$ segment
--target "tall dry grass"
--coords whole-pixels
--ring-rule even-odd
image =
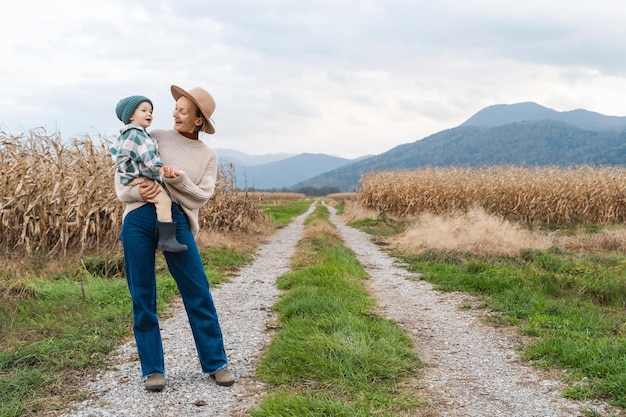
[[[381,171],[363,175],[361,179],[362,186],[361,201],[365,208],[372,209],[382,215],[411,216],[424,213],[441,214],[458,212],[465,213],[476,207],[480,207],[490,214],[502,216],[507,219],[524,223],[559,224],[611,224],[622,223],[626,218],[626,168],[618,167],[594,168],[590,167],[572,168],[543,167],[539,168],[504,167],[482,168],[429,168],[400,171]]]
[[[414,219],[404,232],[390,239],[388,242],[408,253],[419,253],[432,249],[444,252],[463,253],[467,252],[489,257],[496,256],[512,256],[517,254],[523,249],[535,248],[545,250],[557,244],[558,238],[556,234],[529,230],[516,223],[508,221],[496,215],[490,215],[480,208],[474,208],[465,213],[446,215],[423,214]]]
[[[356,192],[342,192],[340,193],[332,193],[325,196],[325,198],[333,201],[340,202],[338,203],[344,202],[358,200],[360,194]]]
[[[471,253],[486,257],[515,256],[525,249],[533,249],[546,250],[552,247],[557,247],[572,253],[620,254],[626,253],[626,229],[622,227],[610,227],[598,232],[589,232],[581,229],[576,233],[564,233],[541,230],[530,230],[515,222],[511,222],[499,216],[487,214],[484,210],[477,208],[464,213],[453,215],[443,215],[423,214],[412,220],[404,232],[389,239],[387,242],[406,253],[418,254],[432,249],[444,252],[459,253]]]
[[[66,142],[58,135],[48,135],[44,132],[31,131],[23,136],[13,136],[0,132],[0,159],[3,165],[0,181],[0,243],[4,249],[3,257],[12,258],[37,254],[64,256],[111,250],[117,243],[117,237],[120,230],[123,206],[116,198],[113,179],[114,167],[108,149],[109,141],[98,137],[99,144],[87,137]],[[215,196],[200,212],[200,224],[204,230],[228,233],[244,232],[259,222],[265,222],[263,211],[255,200],[237,194],[232,173],[220,169]]]
[[[402,218],[406,225],[405,231],[384,241],[405,253],[419,254],[431,250],[454,253],[471,253],[486,257],[515,256],[523,249],[534,249],[545,250],[552,247],[557,247],[576,253],[626,253],[626,228],[622,225],[608,226],[599,231],[588,231],[583,227],[563,232],[544,230],[536,228],[528,228],[518,222],[509,221],[500,216],[486,213],[482,208],[473,208],[464,213],[459,212],[442,214],[425,213],[415,216]],[[377,212],[365,208],[358,202],[347,202],[341,219],[348,223],[366,219],[376,218]]]
[[[237,182],[232,165],[220,165],[218,169],[218,175],[215,194],[207,204],[200,210],[199,217],[200,228],[205,231],[210,231],[235,234],[245,233],[253,229],[259,225],[267,222],[258,200],[253,195],[237,192]]]

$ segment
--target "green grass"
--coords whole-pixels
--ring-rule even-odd
[[[306,212],[312,203],[312,201],[308,199],[304,200],[285,200],[261,203],[261,206],[266,216],[275,224],[282,227],[287,225],[296,217]]]
[[[65,403],[83,395],[75,390],[75,379],[103,366],[105,358],[119,343],[132,336],[132,309],[126,281],[123,277],[105,277],[93,274],[88,271],[108,269],[94,266],[95,261],[91,258],[80,271],[67,271],[59,276],[34,279],[24,284],[28,290],[21,291],[19,296],[3,298],[0,304],[0,329],[2,350],[0,354],[0,417],[18,417],[44,409],[60,407]],[[212,286],[226,279],[233,269],[251,261],[251,256],[221,249],[212,251],[202,250],[202,257]],[[159,257],[157,271],[158,304],[161,312],[166,312],[168,303],[179,294],[176,285],[165,269],[163,259]]]
[[[318,204],[310,214],[306,218],[304,221],[305,226],[309,224],[319,220],[323,221],[327,221],[330,213],[328,208],[324,205]]]
[[[413,353],[410,338],[394,323],[373,313],[375,303],[363,286],[363,280],[368,279],[365,271],[353,255],[338,238],[326,233],[319,233],[300,242],[298,251],[311,251],[316,253],[300,257],[315,260],[313,263],[279,277],[277,284],[285,292],[275,307],[279,317],[280,329],[257,367],[257,376],[272,385],[271,392],[253,412],[251,416],[347,416],[396,415],[419,406],[419,402],[412,394],[399,392],[398,384],[402,378],[414,372],[419,362]],[[312,216],[319,219],[329,212],[325,207],[318,207]]]
[[[12,301],[6,299],[0,307],[1,333],[7,337],[4,342],[11,344],[0,353],[0,417],[19,416],[29,411],[35,411],[40,397],[53,397],[56,384],[71,383],[72,371],[79,372],[85,368],[102,366],[106,354],[116,347],[116,342],[130,335],[129,323],[132,319],[126,282],[121,279],[112,280],[94,277],[85,277],[82,283],[68,278],[32,281],[28,284],[33,290],[30,298]],[[172,297],[173,287],[170,281],[161,276],[159,280],[160,298]],[[69,374],[64,382],[63,374]]]
[[[514,258],[484,260],[467,254],[461,257],[430,253],[421,256],[396,254],[414,270],[422,274],[425,279],[445,291],[464,291],[479,296],[486,307],[494,312],[490,319],[499,324],[516,325],[522,333],[531,337],[531,342],[522,353],[522,357],[535,365],[546,368],[558,367],[567,370],[572,382],[578,383],[565,392],[566,396],[578,399],[609,399],[612,404],[626,409],[626,313],[623,308],[626,298],[626,257],[592,256],[576,257],[561,253],[531,251]],[[578,384],[584,378],[590,382],[584,385]]]
[[[385,237],[392,236],[402,232],[406,225],[401,221],[386,217],[382,217],[375,219],[366,219],[357,221],[352,223],[351,226],[358,228],[367,233]]]
[[[345,210],[345,205],[346,205],[345,201],[342,201],[342,202],[336,204],[334,207],[338,216],[344,214]]]
[[[241,266],[249,263],[253,260],[253,255],[249,253],[244,253],[236,252],[226,248],[218,248],[210,250],[201,250],[201,256],[209,281],[212,286],[216,286],[227,280],[229,276],[237,272]]]

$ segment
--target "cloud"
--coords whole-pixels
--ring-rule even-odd
[[[0,126],[9,130],[41,126],[62,131],[64,137],[82,133],[114,135],[121,126],[114,113],[115,103],[128,94],[148,94],[155,104],[154,128],[171,128],[173,103],[168,87],[174,83],[188,89],[201,84],[216,97],[216,134],[205,139],[215,147],[229,147],[250,153],[289,152],[324,152],[350,157],[383,152],[399,144],[410,142],[459,124],[484,107],[493,104],[532,101],[560,110],[582,108],[615,115],[623,113],[622,96],[626,87],[624,30],[626,6],[609,0],[572,0],[504,2],[494,0],[442,1],[404,0],[269,0],[265,2],[200,0],[121,1],[67,0],[61,4],[39,0],[25,0],[6,10],[0,32],[3,63],[0,67]]]

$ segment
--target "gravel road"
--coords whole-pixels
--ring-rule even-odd
[[[426,365],[409,388],[430,404],[415,416],[504,417],[619,416],[619,412],[603,404],[574,402],[562,398],[561,391],[564,387],[558,378],[523,364],[518,358],[519,339],[509,330],[494,328],[484,324],[480,311],[461,307],[473,301],[463,294],[441,294],[416,275],[399,266],[373,243],[366,234],[344,225],[331,208],[331,221],[336,224],[346,243],[355,253],[372,278],[366,283],[378,302],[380,313],[397,322],[413,339],[417,354]],[[231,387],[219,387],[208,377],[201,373],[186,316],[180,303],[175,304],[171,316],[161,321],[166,356],[167,386],[162,392],[153,393],[143,390],[134,342],[125,343],[110,357],[110,368],[97,375],[85,388],[90,396],[83,401],[74,403],[56,416],[77,417],[133,416],[184,417],[190,416],[237,417],[247,416],[262,399],[266,390],[264,384],[254,379],[255,362],[271,338],[267,329],[273,320],[271,307],[280,295],[274,284],[277,277],[288,271],[288,262],[301,235],[304,219],[314,209],[312,205],[308,212],[298,218],[288,226],[279,230],[260,246],[253,262],[228,282],[212,290],[222,327],[228,356],[238,382]]]

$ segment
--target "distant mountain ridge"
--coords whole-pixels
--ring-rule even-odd
[[[238,189],[250,189],[267,190],[288,188],[296,183],[354,162],[361,159],[348,159],[322,154],[305,153],[291,156],[287,154],[269,154],[261,157],[257,157],[236,151],[221,149],[217,150],[221,164],[232,164],[232,168],[235,174]],[[258,163],[264,159],[274,159],[268,163]]]
[[[297,155],[298,154],[281,153],[277,153],[258,155],[251,155],[246,153],[231,149],[220,148],[215,150],[219,157],[222,163],[230,163],[241,166],[250,166],[261,165],[286,159]]]
[[[581,109],[560,112],[540,105],[534,102],[524,102],[515,104],[500,104],[489,106],[481,110],[472,116],[459,126],[483,126],[492,127],[499,126],[516,122],[546,120],[551,120],[560,121],[579,128],[589,130],[620,130],[626,128],[626,117],[613,116],[609,116]]]
[[[361,175],[370,171],[389,169],[409,169],[428,166],[473,166],[504,165],[539,166],[622,165],[626,164],[626,117],[608,116],[584,110],[559,112],[531,102],[508,105],[498,105],[490,106],[478,112],[458,127],[445,130],[412,143],[400,145],[384,153],[352,163],[293,185],[294,189],[305,187],[321,188],[335,186],[344,191],[352,191],[358,188]]]

